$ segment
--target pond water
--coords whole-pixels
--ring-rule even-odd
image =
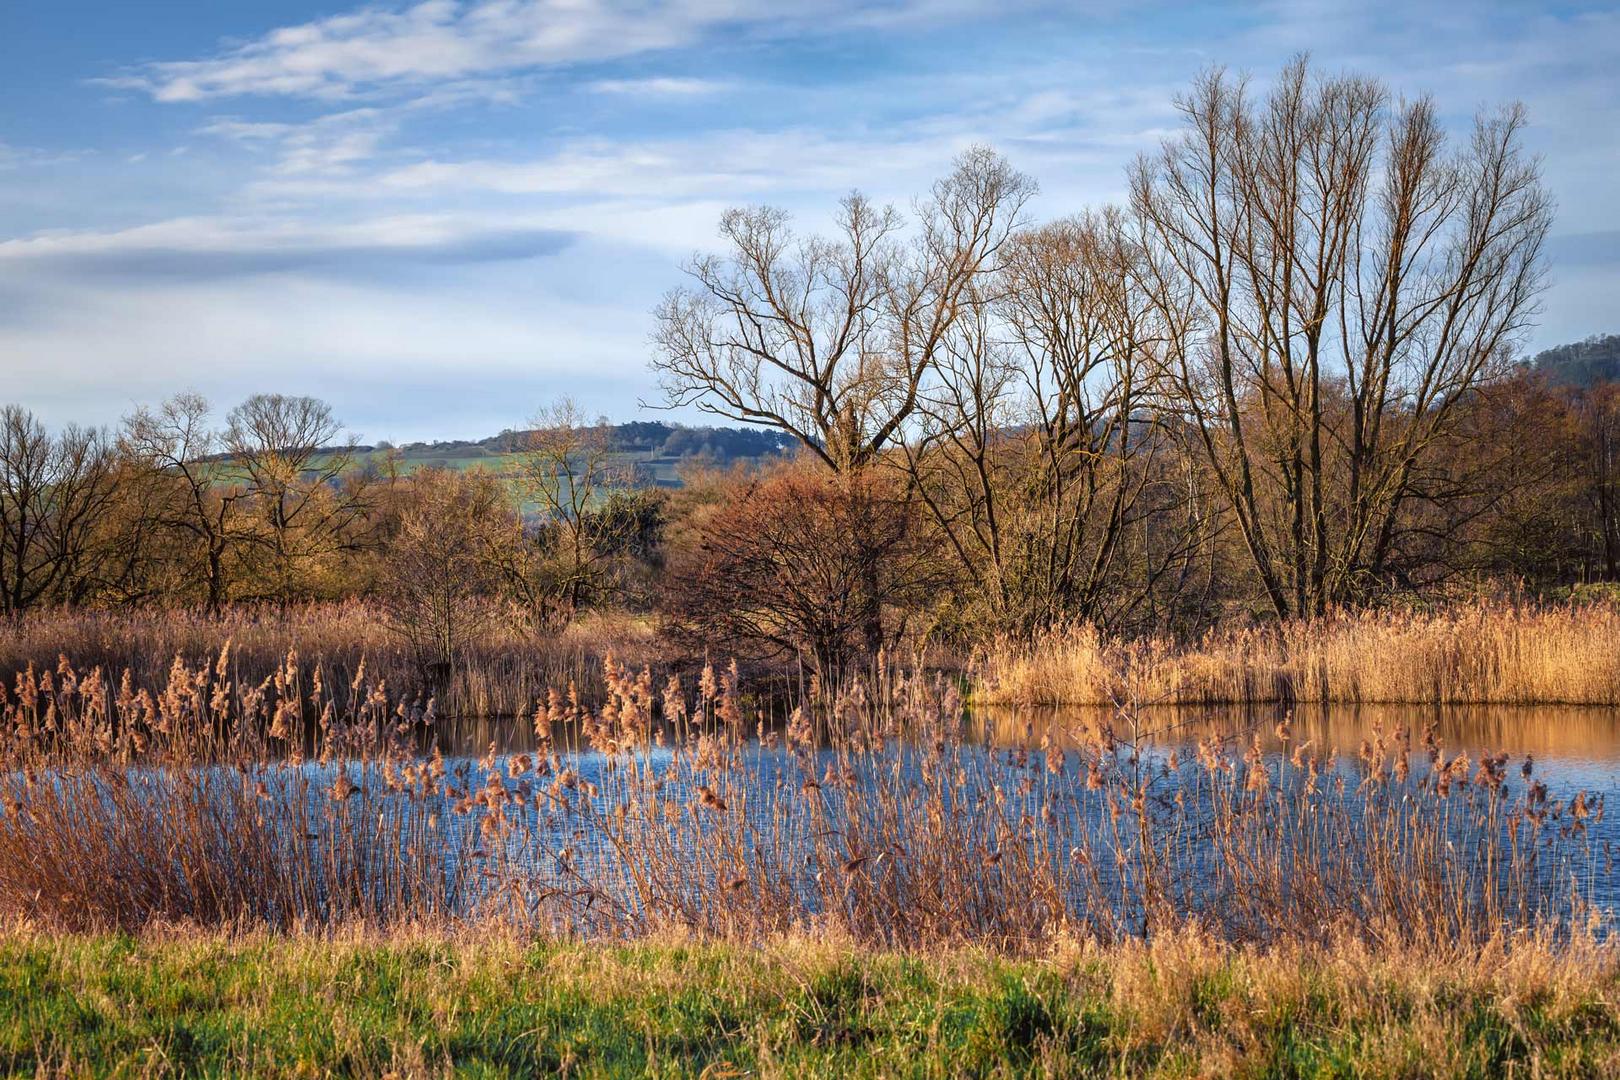
[[[740,728],[673,747],[655,741],[612,757],[583,746],[579,729],[555,725],[542,756],[532,726],[518,718],[442,719],[417,732],[420,752],[442,755],[443,770],[399,756],[213,766],[198,772],[139,767],[124,775],[66,770],[55,778],[61,788],[90,789],[81,811],[108,814],[107,835],[135,840],[121,814],[147,814],[158,828],[180,797],[200,826],[175,838],[229,853],[263,832],[293,867],[315,866],[307,911],[324,918],[339,887],[352,896],[437,890],[439,908],[464,910],[507,895],[566,928],[617,931],[648,912],[678,910],[694,925],[722,925],[757,909],[903,922],[914,907],[1007,928],[1024,915],[1014,906],[1041,888],[1048,900],[1031,918],[1103,920],[1134,928],[1154,903],[1209,919],[1235,921],[1234,934],[1265,933],[1294,916],[1379,918],[1421,903],[1442,911],[1452,896],[1493,924],[1518,927],[1591,909],[1620,916],[1612,857],[1620,826],[1600,809],[1620,788],[1620,710],[1572,708],[1368,707],[1161,710],[1123,719],[1099,710],[984,709],[965,711],[955,732],[941,733],[936,712],[922,711],[909,735],[873,741],[859,735],[789,747],[780,727],[749,739]],[[1384,746],[1372,783],[1362,749]],[[1115,741],[1102,750],[1094,732],[1106,721]],[[1411,771],[1391,768],[1404,744]]]
[[[1507,753],[1516,772],[1526,757],[1532,759],[1534,774],[1556,792],[1620,793],[1620,709],[1578,706],[1431,705],[1367,705],[1299,706],[1262,705],[1243,707],[1165,708],[1145,711],[1136,722],[1139,736],[1166,749],[1179,748],[1183,756],[1202,739],[1219,738],[1246,745],[1257,736],[1267,754],[1277,755],[1284,749],[1275,729],[1286,718],[1293,724],[1290,749],[1307,740],[1315,752],[1355,758],[1363,744],[1404,728],[1416,744],[1430,727],[1446,755],[1465,753],[1475,761],[1488,754]],[[994,749],[1037,748],[1044,741],[1065,749],[1077,749],[1084,741],[1083,733],[1110,713],[1095,708],[979,707],[967,712],[963,722],[970,738]],[[455,759],[534,752],[538,741],[529,723],[513,717],[441,718],[425,746]],[[560,725],[553,730],[553,744],[575,751],[587,765],[593,756],[578,747],[576,733]],[[1131,726],[1114,722],[1121,739],[1132,735]]]
[[[1620,821],[1599,813],[1581,822],[1571,843],[1567,806],[1579,791],[1595,806],[1620,793],[1620,710],[1568,707],[1444,706],[1338,706],[1163,709],[1112,722],[1119,739],[1138,745],[1160,775],[1151,789],[1167,809],[1179,788],[1194,792],[1190,810],[1173,811],[1197,828],[1210,817],[1191,763],[1201,742],[1221,739],[1235,758],[1258,749],[1267,769],[1287,783],[1299,783],[1296,752],[1303,746],[1323,760],[1323,776],[1348,780],[1346,805],[1360,806],[1355,786],[1364,772],[1358,761],[1364,746],[1403,731],[1409,734],[1414,773],[1427,769],[1426,732],[1439,744],[1441,762],[1465,754],[1473,777],[1481,760],[1503,755],[1502,807],[1522,805],[1536,784],[1545,785],[1553,811],[1539,836],[1548,853],[1512,870],[1548,892],[1566,892],[1573,878],[1581,900],[1611,915],[1620,914],[1620,895],[1612,871],[1612,855],[1620,839]],[[1063,752],[1065,762],[1081,761],[1086,732],[1109,713],[1084,709],[979,708],[964,714],[965,746],[959,757],[963,805],[971,806],[982,790],[998,783],[1019,788],[1011,805],[1029,820],[1042,819],[1054,854],[1094,841],[1110,827],[1105,803],[1088,795],[1072,764],[1059,781],[1045,775],[1045,756]],[[755,741],[742,756],[729,790],[748,792],[748,812],[765,825],[800,812],[797,798],[781,794],[829,765],[826,750],[808,759]],[[477,762],[494,751],[498,761],[535,749],[535,734],[522,722],[497,718],[440,723],[435,741],[469,789],[487,777]],[[541,813],[530,818],[526,840],[544,833],[600,855],[591,832]],[[585,782],[604,784],[605,757],[576,747],[568,730],[553,731],[554,746],[573,747],[564,758]],[[1479,837],[1462,815],[1445,826],[1458,848],[1478,848]],[[1201,877],[1210,854],[1192,837],[1182,853],[1190,877]],[[672,799],[692,797],[693,777],[673,780]],[[702,857],[702,830],[679,840],[691,846],[691,859]],[[1110,888],[1131,871],[1118,864],[1103,875]],[[1188,896],[1189,904],[1214,901],[1200,884]],[[669,762],[667,749],[648,757],[655,771]],[[1292,724],[1286,745],[1278,727],[1285,719]],[[1305,841],[1283,836],[1277,842],[1283,849]]]

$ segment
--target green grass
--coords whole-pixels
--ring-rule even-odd
[[[758,947],[689,944],[529,944],[499,939],[443,936],[242,938],[181,934],[165,938],[51,937],[17,933],[0,937],[0,1070],[9,1075],[410,1076],[955,1076],[1054,1075],[1410,1076],[1613,1075],[1620,1058],[1619,981],[1609,960],[1569,959],[1544,950],[1446,965],[1370,955],[1356,945],[1329,951],[1248,952],[1190,939],[1110,951],[1074,950],[1045,959],[1015,960],[968,952],[918,956],[873,953],[799,940]]]

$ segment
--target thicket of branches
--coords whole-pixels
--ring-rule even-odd
[[[1195,631],[1224,616],[1306,618],[1486,573],[1546,584],[1616,577],[1616,398],[1612,388],[1557,389],[1515,360],[1538,306],[1552,202],[1520,140],[1526,117],[1518,105],[1481,115],[1461,139],[1447,135],[1431,100],[1397,101],[1381,83],[1351,75],[1319,76],[1297,60],[1263,94],[1221,70],[1207,73],[1179,100],[1182,130],[1130,167],[1127,202],[1039,225],[1025,220],[1034,183],[986,148],[967,152],[908,219],[851,196],[834,237],[800,236],[773,210],[735,211],[721,222],[725,253],[698,258],[658,311],[658,367],[671,401],[797,434],[822,464],[829,488],[866,492],[880,482],[951,581],[945,621],[963,632],[1024,632],[1080,620],[1113,632]],[[915,607],[873,600],[864,617],[876,624],[916,616]],[[877,579],[888,556],[877,550],[847,553]]]
[[[735,209],[721,220],[722,252],[698,257],[656,312],[655,367],[671,402],[796,438],[800,457],[767,473],[694,474],[679,493],[634,488],[605,426],[564,403],[537,417],[506,474],[401,471],[397,457],[362,457],[323,402],[257,394],[219,419],[193,394],[134,412],[117,431],[46,429],[20,406],[0,412],[0,610],[13,615],[51,605],[202,605],[372,595],[428,664],[444,665],[485,619],[511,618],[544,632],[595,606],[657,611],[675,641],[773,660],[802,655],[831,667],[926,638],[962,641],[1085,621],[1108,633],[1195,633],[1224,618],[1301,618],[1490,575],[1543,587],[1620,578],[1620,390],[1558,381],[1516,359],[1537,308],[1552,202],[1520,140],[1526,116],[1517,105],[1482,115],[1461,138],[1446,133],[1430,100],[1402,101],[1368,78],[1316,75],[1300,60],[1260,92],[1220,70],[1205,75],[1179,101],[1182,130],[1130,167],[1127,203],[1033,222],[1035,183],[989,149],[972,149],[906,213],[849,195],[832,236],[800,235],[780,210]]]

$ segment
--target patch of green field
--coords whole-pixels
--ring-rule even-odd
[[[1139,949],[1044,960],[1007,960],[976,952],[918,956],[870,953],[799,941],[766,946],[545,944],[433,936],[374,939],[172,937],[166,940],[15,935],[0,939],[0,1070],[9,1075],[404,1076],[1078,1076],[1604,1076],[1620,1062],[1615,979],[1607,966],[1573,977],[1533,963],[1495,977],[1473,968],[1448,973],[1404,962],[1297,955],[1279,957],[1197,948]]]

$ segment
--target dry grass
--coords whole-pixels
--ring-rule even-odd
[[[382,680],[395,695],[428,689],[428,681],[412,653],[388,629],[382,611],[363,601],[282,606],[236,606],[216,614],[180,609],[152,609],[129,611],[63,610],[34,613],[25,619],[0,621],[0,673],[53,668],[61,656],[71,656],[81,668],[120,674],[128,670],[137,686],[161,687],[176,656],[194,665],[209,664],[229,642],[234,681],[255,684],[280,667],[290,651],[320,660],[328,687],[345,688],[363,661],[374,680]],[[636,664],[660,664],[665,656],[649,620],[613,613],[589,613],[558,633],[538,634],[521,629],[517,622],[494,622],[478,638],[466,643],[446,685],[433,686],[441,715],[510,716],[523,713],[546,688],[574,683],[587,690],[600,685],[603,658],[611,653]]]
[[[1134,643],[1108,642],[1087,626],[1054,631],[1032,642],[998,641],[980,652],[972,662],[976,702],[1030,704],[1114,704],[1123,698],[1169,704],[1207,704],[1272,702],[1568,704],[1620,705],[1620,605],[1610,602],[1540,606],[1481,602],[1456,606],[1433,613],[1342,612],[1321,620],[1250,629],[1216,629],[1191,644],[1159,640]]]

